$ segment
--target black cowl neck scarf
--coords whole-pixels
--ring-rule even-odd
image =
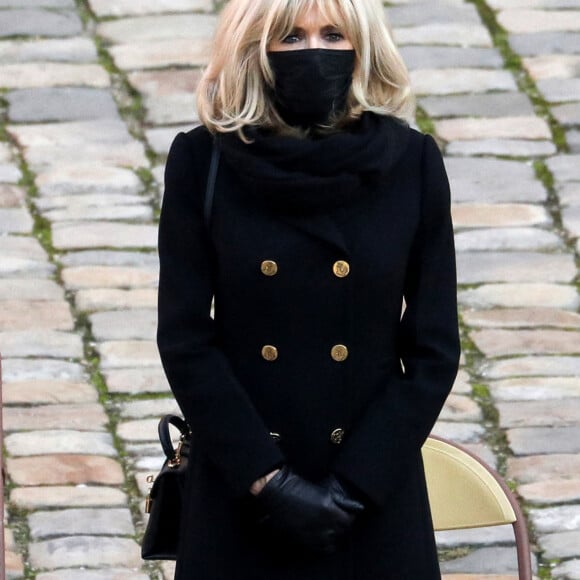
[[[376,186],[398,161],[406,148],[411,128],[403,121],[392,117],[366,112],[359,119],[340,132],[326,135],[301,138],[280,136],[259,128],[246,128],[246,134],[253,142],[247,145],[235,134],[222,134],[218,136],[218,144],[222,150],[223,158],[250,193],[278,211],[293,213],[308,213],[328,210],[353,203],[362,196],[375,190]]]

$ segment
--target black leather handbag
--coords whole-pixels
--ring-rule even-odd
[[[146,500],[146,512],[149,516],[141,548],[141,553],[144,560],[176,560],[180,528],[186,475],[191,441],[191,432],[186,422],[178,416],[172,415],[167,415],[160,420],[158,428],[160,441],[166,458],[160,472],[155,478],[151,477],[152,486]],[[178,447],[174,449],[169,428],[170,424],[174,426],[181,432]]]

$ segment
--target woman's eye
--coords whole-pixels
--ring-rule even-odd
[[[297,34],[291,34],[287,36],[282,40],[283,43],[292,44],[300,41],[300,36]]]
[[[329,33],[326,35],[326,39],[330,42],[339,42],[343,40],[344,40],[344,36],[340,33]]]

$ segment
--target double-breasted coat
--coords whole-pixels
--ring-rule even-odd
[[[441,156],[433,139],[389,118],[368,113],[364,122],[370,124],[375,144],[350,165],[352,171],[370,164],[375,170],[373,179],[364,176],[335,198],[336,169],[364,149],[365,131],[348,147],[330,137],[311,143],[304,156],[275,153],[272,158],[281,172],[301,176],[284,191],[270,175],[261,180],[260,147],[224,140],[210,228],[204,223],[204,199],[213,138],[204,127],[177,136],[169,153],[159,235],[160,271],[158,346],[171,388],[194,433],[176,576],[178,580],[427,580],[440,578],[420,451],[454,382],[459,356],[454,249],[448,183]],[[335,554],[316,556],[262,532],[254,521],[255,499],[248,493],[252,482],[285,462],[313,482],[333,471],[365,495],[367,508]],[[265,150],[280,139],[291,154],[301,140],[277,137],[266,141]],[[309,182],[320,155],[321,174]],[[213,296],[215,300],[215,318],[209,314]],[[320,194],[320,204],[309,205]]]

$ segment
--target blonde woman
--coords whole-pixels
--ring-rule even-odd
[[[413,111],[408,75],[390,36],[380,0],[230,0],[222,13],[209,66],[197,91],[201,127],[176,137],[169,154],[159,236],[160,270],[158,343],[167,378],[193,434],[176,576],[177,580],[428,580],[440,578],[420,451],[454,382],[459,356],[454,248],[448,183],[441,156],[433,139],[410,128],[403,119]],[[213,150],[221,153],[208,225],[205,218],[207,184]],[[215,318],[209,314],[215,297]]]

